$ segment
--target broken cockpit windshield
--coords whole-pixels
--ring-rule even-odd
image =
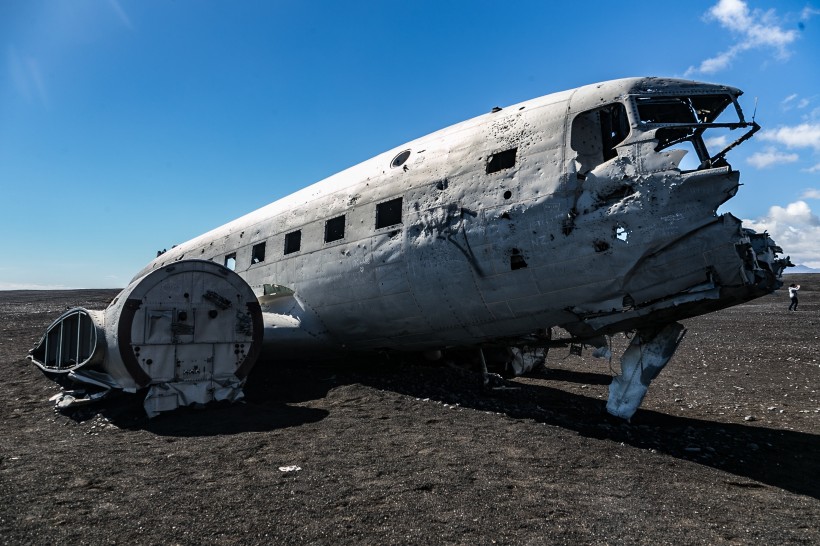
[[[656,135],[658,142],[656,152],[679,144],[693,147],[699,163],[694,166],[698,169],[726,166],[725,154],[731,149],[752,136],[760,127],[754,122],[746,122],[739,106],[730,94],[713,94],[709,95],[635,97],[640,124],[648,128],[657,127]],[[707,129],[717,129],[732,130],[751,126],[749,131],[727,146],[727,139],[725,135],[714,135],[709,139],[704,139],[704,134]],[[734,104],[738,121],[717,122],[718,118],[730,104]],[[711,155],[707,147],[707,142],[716,147],[723,147],[722,151]]]

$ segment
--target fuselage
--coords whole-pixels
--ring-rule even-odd
[[[234,270],[250,285],[267,313],[294,316],[314,339],[349,348],[424,349],[516,339],[556,325],[581,338],[669,322],[745,301],[777,288],[783,264],[773,258],[778,250],[769,240],[752,240],[731,215],[717,216],[717,208],[737,191],[739,176],[717,150],[707,150],[703,132],[757,126],[744,120],[736,99],[742,92],[726,86],[657,78],[631,78],[582,87],[505,107],[404,144],[167,251],[148,264],[135,279],[184,259],[209,259]],[[715,121],[724,109],[735,116],[727,123]],[[689,151],[690,168],[682,167],[683,149]],[[295,303],[282,306],[282,291]]]
[[[604,335],[627,331],[636,332],[621,360],[622,374],[613,378],[606,411],[629,420],[640,404],[652,379],[665,366],[683,337],[682,319],[751,300],[779,288],[782,270],[790,264],[768,235],[746,230],[732,214],[717,215],[717,208],[737,192],[740,175],[726,162],[726,154],[760,128],[743,118],[735,88],[680,80],[635,78],[600,83],[501,108],[395,148],[161,254],[148,264],[105,310],[68,309],[50,325],[28,358],[55,380],[101,390],[86,402],[114,391],[145,392],[143,405],[149,417],[181,406],[240,398],[249,372],[266,349],[270,358],[340,350],[421,350],[436,354],[449,347],[476,347],[482,363],[486,345],[501,346],[505,365],[526,354],[534,362],[540,347],[576,341],[600,348],[608,345]],[[728,132],[740,129],[740,136],[729,143]],[[552,337],[554,326],[565,332]],[[73,394],[60,403],[72,404]]]

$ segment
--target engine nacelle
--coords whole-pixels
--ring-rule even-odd
[[[75,308],[65,312],[51,324],[28,358],[49,376],[65,385],[66,380],[129,392],[148,389],[144,407],[149,416],[181,406],[218,400],[235,400],[242,397],[242,387],[261,350],[264,330],[261,310],[257,299],[249,285],[233,271],[211,261],[183,260],[151,272],[135,280],[118,295],[104,311],[90,311],[83,308]]]

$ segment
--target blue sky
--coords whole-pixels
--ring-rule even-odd
[[[795,262],[820,267],[820,37],[820,4],[792,1],[723,0],[675,2],[389,2],[73,0],[5,0],[0,3],[0,42],[4,74],[0,78],[0,192],[2,196],[0,289],[54,287],[121,287],[160,250],[184,241],[401,143],[504,105],[598,81],[629,76],[673,76],[729,84],[746,91],[741,103],[749,117],[754,110],[763,130],[728,156],[745,186],[724,208],[758,229],[767,229]]]

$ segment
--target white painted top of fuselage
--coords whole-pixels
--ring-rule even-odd
[[[597,107],[603,101],[611,101],[628,94],[643,93],[660,94],[690,93],[695,89],[729,93],[739,95],[741,91],[731,87],[679,79],[648,77],[633,77],[606,81],[539,97],[505,107],[497,112],[486,113],[442,129],[396,147],[326,178],[236,219],[175,247],[153,261],[134,278],[136,279],[161,263],[168,263],[193,248],[241,230],[300,206],[346,190],[365,181],[381,176],[391,168],[390,163],[396,155],[405,150],[416,151],[434,147],[436,143],[447,143],[455,141],[454,135],[497,119],[499,115],[513,115],[523,109],[533,109],[573,100],[573,110],[578,110],[575,104],[582,109]]]

